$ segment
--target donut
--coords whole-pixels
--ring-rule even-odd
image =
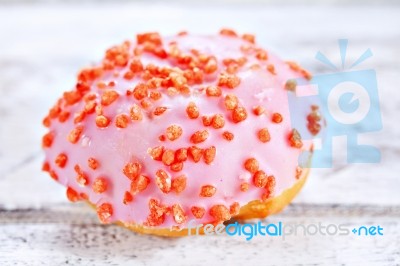
[[[101,62],[81,70],[77,76],[76,85],[71,91],[65,91],[42,121],[48,132],[41,139],[46,158],[41,169],[66,188],[66,197],[72,202],[85,201],[96,210],[99,219],[103,224],[116,223],[137,232],[165,236],[180,236],[188,234],[188,223],[217,225],[233,219],[240,220],[265,217],[281,210],[294,198],[306,181],[309,169],[298,164],[301,152],[312,154],[313,144],[309,138],[303,139],[298,129],[292,127],[288,96],[299,88],[296,79],[310,80],[311,74],[294,62],[282,60],[256,44],[254,34],[239,35],[233,30],[223,29],[217,35],[201,36],[181,32],[173,36],[163,37],[157,32],[138,34],[135,39],[128,40],[107,50]],[[298,111],[302,122],[312,136],[321,131],[321,117],[318,105],[311,104]]]

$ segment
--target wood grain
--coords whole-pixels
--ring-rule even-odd
[[[57,4],[50,5],[44,3],[35,5],[0,5],[0,73],[0,265],[160,265],[213,265],[217,264],[276,265],[306,264],[339,265],[400,265],[400,148],[398,118],[400,99],[396,84],[400,84],[400,31],[400,7],[394,3],[390,6],[338,6],[330,5],[320,6],[214,5],[216,6],[136,3],[71,5]],[[367,48],[371,48],[375,56],[362,64],[362,69],[373,68],[377,74],[384,129],[379,132],[364,134],[360,139],[379,148],[382,154],[382,163],[369,165],[346,164],[346,139],[338,138],[334,140],[334,167],[329,169],[314,169],[303,191],[290,207],[280,214],[270,218],[265,222],[346,224],[349,228],[365,225],[382,225],[385,235],[378,237],[349,235],[345,236],[292,236],[285,240],[271,237],[257,237],[248,242],[239,237],[217,236],[170,239],[139,235],[114,225],[106,226],[100,225],[92,211],[79,204],[68,204],[65,198],[65,190],[39,171],[43,157],[40,147],[40,139],[44,131],[40,121],[56,98],[73,86],[74,76],[79,68],[99,59],[106,48],[142,31],[158,30],[165,34],[175,33],[183,29],[198,33],[216,32],[225,25],[241,31],[257,33],[259,43],[285,58],[298,61],[318,75],[328,71],[312,58],[319,49],[339,64],[337,38],[349,38],[348,60],[353,61]]]
[[[384,235],[379,237],[350,235],[342,236],[305,236],[300,233],[296,236],[289,236],[285,239],[278,237],[256,237],[249,241],[244,240],[243,237],[215,236],[195,236],[173,239],[139,235],[118,226],[110,225],[100,225],[94,214],[89,214],[86,206],[72,206],[68,205],[38,210],[4,210],[0,212],[0,239],[2,246],[1,266],[13,263],[35,265],[52,263],[56,264],[111,265],[159,265],[161,260],[167,265],[215,265],[219,263],[259,265],[320,264],[379,265],[395,265],[400,263],[399,247],[400,243],[400,206],[375,207],[354,205],[355,206],[343,206],[339,205],[329,206],[293,204],[285,212],[267,219],[264,223],[276,223],[283,220],[285,224],[294,223],[308,225],[313,223],[332,224],[342,224],[351,229],[363,225],[381,225],[384,229]]]

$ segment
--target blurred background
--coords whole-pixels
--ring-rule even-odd
[[[400,163],[400,127],[398,121],[400,106],[400,95],[397,91],[400,83],[400,1],[359,0],[347,1],[341,0],[319,1],[314,0],[288,1],[268,0],[146,1],[42,0],[0,0],[0,241],[0,265],[14,262],[36,264],[49,262],[49,258],[59,265],[69,261],[73,264],[117,264],[129,262],[139,264],[156,264],[162,259],[165,263],[190,264],[221,262],[260,264],[268,259],[271,264],[292,264],[295,260],[300,264],[358,264],[395,265],[400,262]],[[86,208],[78,204],[72,205],[66,201],[64,189],[40,172],[43,155],[40,145],[44,130],[41,121],[51,106],[63,92],[72,88],[79,69],[100,60],[106,48],[146,31],[158,31],[163,35],[175,34],[183,29],[195,34],[216,34],[223,27],[234,28],[238,33],[256,33],[258,44],[286,60],[297,61],[316,75],[332,71],[314,58],[318,51],[325,54],[335,65],[341,65],[337,39],[349,39],[347,58],[352,63],[369,47],[374,55],[355,69],[372,69],[376,71],[383,126],[379,132],[359,134],[359,142],[373,145],[381,151],[380,164],[347,164],[346,159],[346,137],[338,137],[333,140],[333,167],[328,169],[314,169],[304,189],[289,208],[274,218],[289,221],[334,221],[352,224],[385,224],[391,234],[380,239],[328,238],[298,237],[284,242],[272,239],[258,239],[249,243],[239,239],[215,238],[201,238],[170,240],[136,235],[114,226],[107,227],[99,226],[93,214],[86,214]],[[178,255],[181,261],[173,261]]]

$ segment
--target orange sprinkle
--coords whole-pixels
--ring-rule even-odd
[[[205,209],[203,207],[193,206],[192,208],[191,206],[191,211],[194,217],[198,219],[200,219],[204,216],[205,212]]]
[[[123,169],[123,173],[131,180],[133,181],[134,180],[138,177],[141,171],[142,167],[140,163],[136,162],[130,162],[125,165]]]
[[[58,117],[59,121],[59,122],[63,123],[69,118],[70,114],[70,112],[66,111],[62,111],[59,115]]]
[[[224,127],[225,123],[225,122],[224,118],[222,114],[217,114],[215,115],[214,115],[212,119],[211,124],[213,128],[218,129]]]
[[[268,176],[268,178],[267,185],[265,187],[268,191],[273,192],[274,188],[275,188],[276,182],[275,177],[271,175],[272,176]]]
[[[164,147],[162,146],[156,146],[158,147],[150,148],[148,149],[148,153],[152,158],[154,160],[160,161],[162,160],[162,156],[164,151]]]
[[[275,123],[281,123],[283,119],[282,115],[279,113],[273,113],[272,117],[272,121]]]
[[[217,221],[225,221],[230,219],[231,217],[229,209],[226,206],[217,204],[219,205],[216,205],[212,206],[209,212],[210,215]]]
[[[78,174],[76,178],[77,183],[82,186],[86,186],[89,182],[89,180],[87,176],[82,172],[78,173]]]
[[[312,74],[308,71],[304,69],[301,69],[300,72],[302,74],[305,79],[310,80],[312,79]]]
[[[172,211],[174,220],[176,223],[181,224],[185,222],[186,221],[186,217],[184,212],[182,208],[179,204],[174,204],[172,207]]]
[[[163,170],[162,171],[161,169],[156,172],[156,183],[160,190],[164,193],[169,193],[171,189],[171,179],[167,173]]]
[[[234,202],[230,207],[230,213],[231,215],[235,215],[239,214],[240,208],[240,206],[238,202]]]
[[[81,100],[82,96],[78,91],[67,91],[69,92],[64,92],[63,97],[66,102],[67,105],[72,105],[76,103]]]
[[[129,67],[131,72],[135,73],[143,71],[143,66],[140,60],[136,58],[132,60]]]
[[[196,146],[191,146],[190,148],[189,146],[188,152],[190,157],[191,157],[194,162],[199,162],[203,154],[203,149],[200,148]]]
[[[218,68],[217,60],[215,58],[211,57],[207,62],[204,67],[204,71],[206,74],[210,74],[215,72]]]
[[[216,86],[208,86],[206,89],[206,95],[212,97],[217,97],[221,96],[222,92],[220,87]]]
[[[70,131],[70,132],[67,138],[69,139],[67,140],[74,144],[77,143],[80,137],[82,132],[83,132],[83,126],[77,126],[77,127]]]
[[[186,187],[187,179],[185,175],[182,175],[172,179],[171,187],[172,191],[173,191],[178,194],[182,192]]]
[[[290,146],[294,147],[295,148],[300,148],[304,145],[303,144],[301,140],[301,137],[299,133],[296,129],[293,129],[291,133],[289,135],[289,142]]]
[[[137,100],[141,100],[148,96],[148,86],[146,84],[140,83],[136,85],[133,91],[133,95]]]
[[[58,180],[58,176],[55,171],[51,170],[49,171],[49,175],[50,175],[52,179],[57,180]]]
[[[171,171],[178,172],[182,170],[184,165],[183,164],[182,162],[174,162],[176,163],[171,164],[170,169]]]
[[[265,193],[263,193],[261,198],[263,202],[264,201],[268,200],[273,194],[275,187],[276,182],[275,181],[275,177],[273,176],[268,176],[267,185],[266,183],[265,189]]]
[[[98,115],[100,116],[97,116],[95,122],[96,120],[96,125],[101,128],[107,127],[110,123],[110,120],[106,117],[102,115]]]
[[[262,188],[266,186],[267,182],[267,176],[264,171],[260,170],[256,172],[253,177],[253,182],[256,187]]]
[[[264,143],[269,142],[271,138],[270,139],[270,134],[267,128],[263,128],[258,131],[258,137],[260,141]]]
[[[59,104],[57,104],[51,108],[49,112],[49,117],[53,119],[57,118],[61,112],[61,106],[60,108]]]
[[[245,120],[247,117],[247,112],[245,108],[241,107],[237,107],[233,109],[232,116],[232,120],[236,123],[238,123]]]
[[[182,134],[182,128],[180,126],[176,125],[172,124],[174,125],[169,126],[166,130],[166,136],[169,140],[173,141],[179,138]]]
[[[187,80],[184,76],[183,73],[171,72],[169,75],[169,77],[172,83],[173,87],[177,88],[179,90],[184,86],[187,84]]]
[[[179,93],[179,91],[174,87],[169,87],[167,90],[167,95],[172,96],[178,95]]]
[[[156,91],[152,91],[151,93],[150,91],[150,98],[154,101],[155,101],[159,100],[162,96],[160,92]]]
[[[80,196],[79,196],[78,192],[76,192],[73,188],[69,187],[67,187],[66,193],[68,200],[72,202],[76,202],[80,200]]]
[[[186,110],[186,112],[187,114],[190,119],[194,119],[198,118],[199,114],[199,109],[194,102],[190,102],[187,107]]]
[[[75,124],[78,123],[82,122],[84,119],[86,115],[86,112],[85,111],[81,111],[74,114],[74,122]]]
[[[88,102],[87,102],[84,108],[84,112],[87,114],[91,114],[95,112],[95,107],[96,109],[97,103],[94,101],[90,101]]]
[[[134,78],[134,73],[130,71],[128,71],[124,73],[123,78],[127,80],[130,80]]]
[[[185,148],[181,148],[175,151],[175,161],[180,162],[186,161],[187,159],[187,149]]]
[[[42,141],[42,147],[47,148],[51,147],[52,144],[54,139],[54,136],[52,132],[49,132],[43,136]]]
[[[87,194],[82,192],[82,193],[79,194],[80,198],[87,201],[89,198]]]
[[[166,136],[164,135],[160,135],[159,138],[160,141],[165,141],[166,140]]]
[[[165,206],[161,205],[159,201],[155,199],[150,199],[149,201],[149,205],[150,213],[148,217],[147,216],[147,220],[144,224],[144,225],[151,226],[156,226],[160,225],[164,222],[165,218],[165,215],[168,210]]]
[[[201,189],[200,196],[203,197],[211,197],[215,194],[217,189],[214,186],[210,185],[205,185],[201,187]]]
[[[148,32],[150,33],[137,34],[137,43],[140,44],[144,44],[145,42],[149,42],[154,44],[156,45],[160,45],[162,44],[162,40],[160,34],[156,32]]]
[[[299,179],[301,177],[303,170],[300,166],[297,166],[296,169],[296,176],[295,174],[296,179]]]
[[[271,74],[276,75],[275,69],[274,65],[270,64],[268,65],[267,66],[267,72],[268,70]]]
[[[107,86],[105,82],[103,81],[98,81],[100,82],[96,82],[98,83],[96,84],[99,89],[105,89]]]
[[[204,155],[203,153],[204,161],[207,164],[211,164],[215,158],[216,154],[216,147],[214,146],[212,146],[204,150]]]
[[[221,74],[218,81],[218,86],[224,86],[228,88],[232,89],[236,87],[240,84],[240,79],[236,75],[230,74]]]
[[[92,188],[95,193],[99,194],[104,193],[107,189],[107,187],[108,185],[106,180],[107,179],[99,177],[101,178],[96,178],[93,183]]]
[[[83,98],[86,103],[87,103],[96,99],[97,97],[97,95],[93,93],[89,93],[87,94],[83,97]]]
[[[320,123],[321,119],[321,115],[319,111],[319,107],[315,105],[312,105],[311,108],[311,113],[307,115],[307,119],[308,123],[307,122],[307,127],[309,131],[312,135],[316,135],[320,132],[321,128],[321,124]]]
[[[265,188],[265,189],[271,193],[274,191],[276,185],[276,181],[274,176],[270,175],[272,176],[268,176],[268,180],[266,185]]]
[[[198,131],[193,134],[190,139],[191,142],[195,144],[203,142],[208,138],[209,134],[207,130],[201,130],[203,131]]]
[[[86,92],[90,90],[90,89],[89,85],[80,81],[78,81],[78,84],[77,82],[76,87],[77,91],[82,92]]]
[[[208,116],[202,116],[202,121],[204,126],[210,126],[212,122],[212,117]]]
[[[47,172],[51,171],[50,170],[50,164],[46,161],[45,161],[42,166],[42,171]]]
[[[102,115],[103,113],[103,109],[101,105],[97,105],[95,108],[95,111],[97,115]]]
[[[142,120],[142,113],[140,108],[137,104],[133,104],[133,105],[130,110],[130,116],[132,120],[137,121]]]
[[[237,59],[237,62],[239,65],[240,66],[246,65],[244,64],[248,61],[246,57],[241,57]]]
[[[253,108],[253,110],[254,114],[258,116],[262,115],[265,111],[265,110],[266,109],[261,106],[257,106]]]
[[[255,36],[252,34],[243,34],[242,37],[242,39],[247,41],[253,44],[255,43]]]
[[[133,196],[130,192],[126,191],[124,194],[123,203],[126,205],[131,202],[133,201]]]
[[[134,195],[145,190],[148,186],[150,182],[150,178],[146,176],[142,175],[140,175],[132,181],[131,186],[130,192],[134,194]]]
[[[297,84],[296,80],[292,79],[289,79],[285,84],[285,89],[291,91],[295,91],[297,86]]]
[[[316,135],[320,132],[321,128],[321,125],[318,123],[313,123],[309,122],[307,125],[307,127],[310,133],[315,136]]]
[[[99,220],[103,223],[108,223],[109,221],[109,220],[113,214],[113,209],[111,204],[109,203],[104,203],[97,207],[97,213]]]
[[[251,173],[253,173],[253,174],[257,172],[259,168],[259,164],[257,160],[254,158],[250,158],[246,160],[244,164],[245,169]]]
[[[64,168],[67,162],[68,158],[64,153],[60,153],[56,158],[55,160],[55,164],[61,168]]]
[[[156,107],[153,112],[154,115],[159,116],[164,113],[167,109],[166,107]]]
[[[237,33],[233,30],[231,29],[227,29],[225,28],[220,30],[220,35],[228,36],[233,37],[237,37]]]
[[[166,150],[165,150],[162,156],[162,161],[165,165],[170,166],[174,161],[174,151],[169,149],[168,149]]]
[[[106,90],[101,97],[101,103],[103,106],[107,106],[111,104],[118,99],[119,95],[115,90]]]
[[[236,72],[239,70],[239,66],[236,64],[232,64],[230,65],[226,68],[226,72],[230,74],[238,73]]]
[[[118,114],[116,117],[115,123],[116,127],[121,128],[126,128],[128,126],[129,122],[129,116],[125,114]]]
[[[295,62],[291,61],[287,61],[286,63],[291,69],[295,71],[299,71],[301,67]]]
[[[232,132],[226,131],[222,133],[222,135],[225,140],[230,141],[234,139],[234,134],[230,133]]]
[[[48,126],[49,128],[51,124],[51,120],[49,116],[47,116],[43,119],[42,123],[44,126],[48,128]]]
[[[91,169],[95,170],[99,167],[99,163],[98,162],[95,158],[91,157],[88,160],[88,165]]]
[[[240,186],[240,190],[243,192],[245,192],[249,190],[249,183],[245,182],[243,182]]]
[[[83,172],[78,164],[77,163],[74,167],[75,172],[78,174],[84,173]]]
[[[256,58],[260,60],[266,60],[268,59],[267,52],[262,50],[258,51],[256,54]]]
[[[143,108],[146,109],[150,109],[148,108],[152,107],[152,102],[148,99],[143,99],[140,103]]]

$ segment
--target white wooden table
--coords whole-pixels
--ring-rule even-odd
[[[180,7],[173,4],[89,4],[82,5],[0,5],[0,254],[0,265],[59,265],[63,264],[82,265],[215,265],[219,263],[249,265],[286,265],[293,264],[400,265],[400,127],[398,121],[400,106],[399,86],[400,82],[400,6],[348,6],[344,7],[324,6],[258,6],[251,7],[243,5],[206,7],[197,5]],[[336,139],[334,151],[335,164],[332,169],[314,169],[304,189],[291,206],[278,215],[268,218],[266,222],[344,224],[349,227],[379,225],[384,228],[384,236],[290,236],[286,240],[270,237],[256,237],[250,242],[238,237],[194,237],[171,239],[139,235],[117,226],[103,226],[86,206],[68,203],[64,195],[64,189],[40,171],[43,156],[40,146],[43,131],[41,120],[55,99],[73,86],[74,76],[79,68],[99,59],[106,48],[138,32],[157,29],[164,34],[175,33],[184,29],[197,33],[217,32],[222,26],[229,26],[241,32],[255,32],[263,45],[281,56],[298,61],[317,74],[324,71],[324,67],[313,59],[318,49],[339,62],[336,39],[349,38],[349,58],[354,59],[367,48],[371,48],[375,56],[364,63],[364,68],[373,68],[377,71],[384,127],[382,131],[362,136],[363,141],[377,146],[382,152],[382,163],[367,165],[345,164],[345,138]]]

